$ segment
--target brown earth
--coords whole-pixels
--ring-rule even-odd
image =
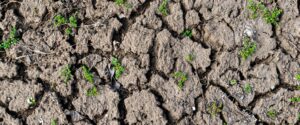
[[[21,37],[20,42],[9,49],[0,50],[0,125],[35,125],[44,124],[49,125],[52,119],[57,119],[58,124],[93,125],[122,125],[126,124],[151,125],[177,124],[182,125],[239,125],[272,124],[280,125],[295,124],[299,125],[300,103],[289,102],[289,98],[300,96],[300,91],[295,88],[300,84],[294,77],[300,70],[300,0],[275,0],[275,3],[284,11],[277,26],[265,23],[262,18],[249,19],[249,13],[246,8],[246,0],[170,0],[168,4],[169,12],[168,16],[163,16],[156,10],[163,0],[126,0],[132,7],[128,8],[116,5],[113,0],[1,0],[0,5],[0,36],[7,39],[8,33],[12,26],[16,26]],[[69,37],[65,35],[63,30],[53,26],[53,17],[58,14],[69,16],[76,12],[79,26],[75,35]],[[246,34],[257,42],[257,51],[248,59],[243,61],[238,53],[242,47],[242,39]],[[99,94],[92,97],[86,95],[86,90],[93,86],[82,77],[82,64],[90,67],[94,76],[94,82]],[[125,71],[118,80],[111,79],[110,70],[110,60],[112,56],[118,57],[125,68]],[[182,90],[178,88],[177,81],[171,75],[176,71],[181,71],[187,74],[188,78]],[[67,64],[71,65],[72,77],[68,83],[64,83],[64,79],[60,75],[61,69]],[[211,115],[209,109],[214,101],[222,105],[221,112]],[[184,38],[180,33],[188,28],[192,29],[192,38]],[[270,108],[275,109],[277,113],[276,119],[268,117],[267,113]],[[27,102],[28,97],[35,97],[37,104],[31,107]],[[195,59],[191,62],[187,62],[185,58],[190,53],[194,53]],[[244,86],[249,83],[253,91],[249,94],[244,92]],[[238,80],[236,85],[229,84],[232,79]]]

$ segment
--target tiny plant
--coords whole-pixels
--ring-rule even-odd
[[[120,6],[120,5],[124,5],[125,4],[125,0],[115,0],[115,3]]]
[[[30,97],[27,99],[27,103],[31,106],[35,106],[36,104],[36,100],[32,97]]]
[[[248,2],[247,9],[250,10],[250,18],[253,18],[254,19],[260,16],[264,19],[266,23],[270,24],[277,25],[278,21],[279,21],[279,17],[282,13],[283,12],[282,9],[281,9],[277,7],[273,7],[273,9],[271,10],[265,6],[262,2],[257,2],[257,3],[252,0],[248,0]]]
[[[17,38],[17,31],[15,27],[13,27],[10,32],[9,34],[9,38],[6,40],[2,41],[2,43],[0,45],[0,49],[7,49],[11,47],[13,45],[17,44],[19,40],[19,38]]]
[[[89,96],[96,96],[98,94],[97,89],[94,85],[93,87],[87,90],[86,95]]]
[[[185,81],[187,81],[188,77],[186,74],[180,71],[178,71],[172,74],[172,76],[178,81],[178,85],[179,89],[182,89],[184,85]]]
[[[296,88],[296,90],[300,90],[300,86],[299,84]]]
[[[65,25],[66,25],[65,28],[65,34],[69,35],[68,36],[72,34],[73,33],[73,29],[76,29],[78,26],[77,22],[77,18],[76,18],[75,14],[73,15],[68,18],[66,18],[61,15],[56,15],[54,18],[54,25],[55,27],[59,27]]]
[[[72,73],[71,75],[71,71],[70,67],[71,69],[70,65],[66,65],[62,70],[61,72],[61,76],[63,77],[65,83],[67,83],[70,79],[71,81]]]
[[[251,41],[249,37],[245,37],[243,40],[243,47],[241,51],[240,50],[240,54],[243,60],[245,60],[252,55],[253,55],[256,50],[256,43]]]
[[[215,101],[213,102],[211,102],[210,105],[209,105],[207,110],[209,114],[213,117],[217,116],[215,115],[221,112],[223,108],[223,104]]]
[[[230,85],[236,85],[237,84],[237,80],[233,79],[234,80],[230,80]]]
[[[186,29],[180,34],[183,36],[191,38],[192,36],[192,30],[190,29]]]
[[[116,79],[120,78],[120,77],[123,73],[125,70],[125,69],[117,58],[113,57],[112,57],[111,61],[112,67],[115,72],[115,77]]]
[[[51,119],[51,123],[49,124],[54,125],[58,125],[57,119]]]
[[[83,76],[88,82],[93,83],[94,83],[94,75],[90,72],[90,68],[89,70],[86,66],[82,66],[83,74]]]
[[[299,102],[300,102],[300,97],[293,97],[289,99],[289,101],[294,103]]]
[[[300,74],[296,74],[295,77],[296,80],[299,81],[300,81]]]
[[[267,112],[267,116],[272,119],[275,119],[277,116],[277,111],[274,109],[269,109]]]
[[[158,9],[159,13],[160,13],[164,16],[167,16],[168,14],[168,10],[167,6],[168,4],[168,0],[163,0]]]
[[[186,61],[190,63],[195,59],[195,55],[193,54],[188,54],[185,58]]]
[[[250,84],[248,83],[246,84],[245,84],[244,88],[244,92],[248,94],[250,94],[252,92],[252,88]]]

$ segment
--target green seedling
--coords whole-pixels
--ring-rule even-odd
[[[125,69],[117,58],[113,57],[112,58],[111,60],[112,68],[115,72],[115,77],[116,79],[120,78],[120,77],[123,73],[125,70]]]
[[[192,36],[192,30],[191,29],[187,29],[185,30],[180,34],[183,36],[191,38]]]
[[[70,80],[71,80],[72,75],[71,72],[71,66],[70,65],[66,65],[61,71],[61,75],[63,78],[65,83],[66,83]]]
[[[243,60],[247,60],[248,58],[249,57],[255,53],[256,49],[256,43],[251,41],[249,37],[245,37],[243,40],[243,47],[241,51],[240,50],[240,54]]]
[[[296,90],[300,90],[300,86],[299,84],[296,88]]]
[[[168,10],[167,6],[168,4],[168,0],[163,0],[158,9],[159,13],[160,13],[164,16],[167,16],[168,14]]]
[[[115,0],[115,3],[120,6],[125,4],[125,0]]]
[[[190,63],[193,61],[194,61],[195,57],[196,56],[192,54],[188,54],[185,58],[186,61]]]
[[[51,119],[51,123],[49,124],[54,125],[58,125],[58,123],[57,119]]]
[[[90,72],[90,68],[89,70],[86,66],[82,66],[83,74],[83,76],[88,82],[93,83],[94,83],[94,75]]]
[[[27,103],[31,106],[35,106],[36,104],[36,100],[32,97],[30,97],[27,99]]]
[[[295,77],[296,80],[299,81],[300,81],[300,74],[296,74]]]
[[[6,40],[2,41],[2,43],[0,45],[0,49],[7,49],[11,47],[13,45],[17,44],[19,40],[20,39],[16,37],[18,37],[17,34],[17,29],[14,27],[13,27],[10,32],[9,34],[9,38]]]
[[[68,22],[67,21],[62,15],[56,15],[54,18],[54,24],[57,28],[58,27],[62,25],[64,25]]]
[[[293,97],[289,99],[289,101],[295,103],[299,103],[300,101],[300,97]]]
[[[250,9],[250,18],[254,19],[260,16],[264,19],[266,23],[270,24],[277,25],[278,21],[279,21],[279,17],[282,13],[283,12],[282,9],[275,7],[271,10],[265,6],[262,2],[253,2],[253,0],[248,0],[248,4],[247,7],[249,11]]]
[[[244,88],[244,92],[248,94],[250,94],[252,91],[252,86],[248,83],[246,84],[245,84]]]
[[[70,27],[75,28],[77,28],[77,20],[75,16],[73,15],[69,17],[69,23]]]
[[[236,85],[237,84],[237,80],[233,79],[234,80],[230,80],[230,85]]]
[[[222,112],[223,106],[223,104],[221,103],[219,103],[215,101],[213,103],[212,101],[210,105],[209,105],[207,110],[209,114],[213,117],[215,117],[218,113]]]
[[[185,82],[186,82],[188,78],[187,74],[184,73],[180,71],[178,71],[172,74],[172,76],[178,81],[178,85],[179,89],[181,89],[182,91]]]
[[[70,35],[71,35],[73,31],[72,32],[72,28],[69,28],[69,27],[65,29],[65,34],[69,36]]]
[[[89,96],[94,96],[98,95],[97,89],[94,85],[93,87],[87,90],[86,95]]]
[[[267,112],[267,116],[272,119],[275,119],[276,118],[278,113],[277,112],[275,109],[269,109]]]

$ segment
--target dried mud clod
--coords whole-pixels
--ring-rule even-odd
[[[300,22],[300,0],[279,1],[275,0],[125,0],[89,0],[85,1],[75,0],[5,0],[0,2],[0,125],[36,125],[40,124],[111,125],[151,124],[170,125],[176,124],[185,125],[215,125],[296,124],[300,123],[299,89],[300,85]]]

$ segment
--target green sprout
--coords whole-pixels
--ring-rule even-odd
[[[192,36],[192,30],[190,29],[186,29],[180,34],[183,36],[191,38]]]
[[[77,28],[77,20],[75,15],[73,15],[69,17],[69,23],[72,28]]]
[[[61,75],[63,78],[65,83],[66,83],[70,80],[71,80],[72,75],[71,72],[71,68],[70,70],[71,66],[70,65],[66,65],[61,71]]]
[[[122,65],[117,58],[113,57],[112,58],[111,60],[112,68],[115,72],[115,77],[116,79],[120,78],[120,77],[123,73],[125,70],[125,69]]]
[[[278,21],[279,21],[279,17],[282,13],[283,12],[282,9],[276,7],[271,10],[266,7],[262,2],[253,2],[253,0],[248,0],[248,4],[247,7],[249,11],[250,9],[251,16],[250,14],[250,18],[254,19],[260,16],[264,19],[266,23],[270,24],[277,25]]]
[[[16,37],[19,37],[17,35],[17,31],[15,27],[13,27],[10,32],[9,34],[9,38],[8,39],[3,41],[0,45],[0,49],[7,49],[11,47],[13,45],[17,44],[19,40],[20,39]]]
[[[289,101],[294,103],[299,102],[300,102],[300,97],[293,97],[289,99]]]
[[[295,77],[296,80],[299,81],[300,81],[300,74],[296,74]]]
[[[98,94],[97,89],[94,85],[93,87],[87,90],[86,95],[89,96],[96,96]]]
[[[278,113],[277,112],[275,109],[269,109],[267,112],[267,116],[272,119],[275,119],[276,118]]]
[[[33,97],[29,97],[27,100],[27,103],[31,106],[35,106],[37,102],[36,101]]]
[[[158,9],[158,10],[163,16],[167,16],[168,14],[168,7],[167,9],[168,0],[163,0]]]
[[[115,0],[115,3],[120,6],[125,4],[125,0]]]
[[[83,74],[83,76],[88,82],[93,83],[94,83],[94,75],[90,72],[90,68],[89,70],[86,66],[82,66]]]
[[[56,15],[54,18],[54,24],[57,28],[58,27],[67,23],[67,20],[61,15]]]
[[[256,43],[251,41],[249,37],[245,37],[243,40],[243,47],[241,51],[240,50],[240,54],[243,60],[249,59],[247,58],[249,57],[255,53],[256,49]]]
[[[215,101],[213,102],[211,102],[210,105],[209,105],[207,110],[209,114],[213,117],[217,116],[215,115],[217,114],[221,112],[222,112],[223,106],[223,104]]]
[[[65,29],[65,34],[69,35],[68,36],[72,34],[73,30],[72,32],[72,28],[69,28],[69,27]]]
[[[244,92],[248,94],[250,94],[252,91],[252,86],[248,83],[246,84],[245,84],[244,88]]]
[[[187,80],[188,78],[187,74],[184,73],[180,71],[178,71],[172,74],[172,76],[178,81],[178,85],[179,89],[183,89],[184,84]]]
[[[237,84],[237,80],[233,79],[234,80],[230,80],[230,85],[236,85]]]
[[[190,63],[195,59],[195,55],[193,54],[188,54],[185,58],[186,61]]]
[[[51,119],[51,123],[49,124],[54,125],[58,125],[58,123],[57,119]]]
[[[300,90],[300,86],[299,84],[296,88],[296,90]]]

